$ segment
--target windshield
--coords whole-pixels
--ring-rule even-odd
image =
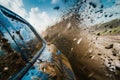
[[[29,62],[34,56],[38,51],[39,50],[41,49],[42,45],[42,40],[38,38],[30,28],[29,29],[30,25],[25,23],[24,24],[24,20],[23,22],[22,19],[17,18],[9,13],[8,13],[4,11],[2,11],[4,15],[0,14],[0,80],[8,79],[10,76],[16,73],[22,69],[25,65],[25,62]]]

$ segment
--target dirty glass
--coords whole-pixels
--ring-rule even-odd
[[[23,21],[24,20],[20,18],[20,17],[13,14],[12,16],[12,14],[7,12],[3,10],[4,15],[5,15],[10,23],[8,24],[7,28],[12,36],[12,37],[15,41],[18,46],[22,52],[21,54],[23,55],[25,60],[31,60],[33,57],[42,46],[42,41],[39,39],[38,38],[34,33],[29,27],[31,25],[29,25]]]
[[[23,61],[21,56],[19,52],[17,52],[18,50],[18,48],[14,41],[13,41],[11,37],[4,27],[5,26],[1,24],[1,20],[0,22],[0,80],[6,80],[6,79],[20,70],[25,66],[25,62]]]
[[[11,76],[18,72],[25,66],[25,62],[27,62],[31,60],[38,51],[39,50],[41,49],[42,45],[42,41],[36,37],[36,36],[29,27],[29,25],[28,25],[21,20],[16,18],[15,16],[9,15],[9,13],[5,12],[2,13],[5,15],[0,14],[0,80],[5,80],[7,79]]]

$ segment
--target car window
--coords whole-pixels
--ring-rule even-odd
[[[6,79],[20,70],[25,66],[25,63],[22,58],[19,52],[18,51],[18,47],[17,46],[12,39],[9,34],[1,23],[0,21],[0,80],[6,80]]]
[[[3,10],[3,12],[7,19],[10,23],[9,24],[7,23],[8,24],[7,27],[7,28],[15,41],[16,41],[16,43],[19,47],[22,52],[23,55],[27,57],[24,57],[30,60],[31,60],[34,55],[36,54],[39,49],[41,49],[42,45],[42,40],[39,39],[30,28],[30,25],[25,23],[23,23],[25,22],[21,20],[23,19],[16,18],[20,16],[18,16],[14,15],[16,16],[9,14],[11,13],[8,13]]]
[[[0,13],[0,80],[4,80],[8,79],[8,78],[16,73],[17,73],[25,66],[25,62],[29,62],[34,56],[38,51],[39,50],[41,49],[42,45],[42,40],[39,39],[29,27],[30,25],[27,24],[23,21],[18,18],[17,19],[14,15],[14,17],[10,14],[6,12],[3,11],[3,14]]]

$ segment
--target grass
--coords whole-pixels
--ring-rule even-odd
[[[116,27],[111,29],[112,28],[110,28],[103,30],[97,31],[96,34],[100,33],[98,34],[103,35],[113,35],[120,34],[120,26]]]

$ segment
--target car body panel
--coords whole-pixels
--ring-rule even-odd
[[[31,79],[35,80],[33,79],[37,78],[37,80],[41,79],[42,80],[50,80],[48,79],[55,80],[75,80],[75,78],[71,67],[68,60],[56,47],[52,44],[49,45],[48,44],[44,50],[41,55],[35,63],[34,65],[26,74],[22,79],[23,80]]]

